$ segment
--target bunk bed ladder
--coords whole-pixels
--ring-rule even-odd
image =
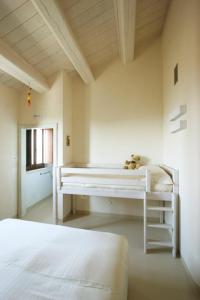
[[[144,195],[144,252],[147,253],[148,249],[165,247],[163,248],[171,248],[173,257],[176,257],[177,251],[177,194],[175,193],[171,193],[171,197],[166,200],[163,200],[158,201],[163,204],[161,206],[149,205],[149,200],[152,200],[151,193],[149,192],[145,192]],[[170,233],[170,241],[154,240],[152,240],[148,239],[148,230],[149,228],[156,229],[164,229],[169,231]],[[149,222],[148,215],[149,210],[150,211],[156,211],[161,213],[160,221],[155,223]],[[171,217],[170,224],[166,222],[165,214],[168,213],[172,216]],[[170,201],[170,206],[165,206],[166,201],[169,203]]]

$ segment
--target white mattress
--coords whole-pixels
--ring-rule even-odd
[[[61,300],[65,299],[70,300],[104,300],[113,299],[122,300],[127,299],[127,242],[125,238],[117,235],[67,227],[43,224],[11,219],[0,221],[0,300],[30,300],[34,299],[43,300]]]
[[[71,175],[67,177],[67,182],[65,182],[61,185],[64,187],[75,188],[73,187],[84,188],[95,188],[99,189],[104,188],[110,189],[131,190],[135,190],[144,191],[145,189],[145,182],[143,177],[137,177],[137,179],[135,179],[135,184],[133,185],[125,185],[117,184],[113,185],[105,184],[99,184],[98,181],[100,179],[102,183],[102,179],[100,176],[96,176],[92,175],[91,176],[81,175]],[[173,184],[167,184],[152,182],[152,191],[159,192],[172,192],[173,188]],[[118,178],[122,179],[118,176],[115,176],[116,181],[116,183]],[[126,181],[125,177],[121,177],[124,179],[124,183]],[[104,178],[106,180],[105,175]]]
[[[133,190],[144,191],[146,187],[146,180],[145,176],[137,175],[132,176],[112,175],[101,175],[79,174],[68,174],[63,177],[64,181],[62,184],[63,187],[74,188],[76,187],[81,188],[110,189],[121,190]],[[148,169],[151,174],[151,190],[154,192],[173,192],[173,182],[170,176],[160,167],[156,165],[147,165],[139,168],[139,170],[144,170]],[[107,183],[110,178],[113,184],[109,184]],[[131,178],[131,183],[130,181]]]

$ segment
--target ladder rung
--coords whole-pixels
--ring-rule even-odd
[[[146,208],[149,210],[154,211],[163,211],[170,212],[174,210],[170,207],[158,207],[160,206],[156,207],[151,206]]]
[[[168,196],[164,199],[160,199],[160,197],[153,192],[148,194],[147,195],[147,200],[161,201],[164,202],[172,202],[172,200],[171,195]]]
[[[172,242],[162,241],[147,241],[147,244],[153,246],[167,247],[171,247],[169,248],[173,247],[173,246]]]
[[[146,226],[153,228],[168,229],[172,229],[172,225],[168,224],[157,223],[153,224],[149,224]]]

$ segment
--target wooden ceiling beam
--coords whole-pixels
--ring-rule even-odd
[[[4,71],[6,73],[10,75],[38,92],[45,92],[49,90],[49,87],[47,82],[45,78],[36,70],[29,64],[17,53],[9,46],[3,41],[0,38],[0,69]]]
[[[95,80],[89,65],[80,48],[74,36],[70,26],[67,21],[60,8],[56,0],[31,0],[36,9],[43,19],[46,24],[53,34],[57,41],[60,46],[63,50],[66,55],[70,60],[74,67],[81,77],[85,83],[88,84]]]
[[[136,0],[114,0],[115,17],[117,30],[120,56],[124,64],[128,63],[134,59],[135,38],[135,34],[136,12]]]

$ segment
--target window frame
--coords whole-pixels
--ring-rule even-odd
[[[26,172],[31,171],[39,169],[44,168],[50,164],[44,163],[44,131],[47,130],[52,130],[52,143],[53,141],[53,129],[51,128],[31,128],[26,130]],[[37,163],[37,131],[38,129],[42,131],[42,161],[41,163]],[[51,164],[53,164],[53,144],[52,147],[52,162]],[[32,134],[33,136],[33,142],[32,141]],[[33,144],[33,148],[32,146],[32,142]],[[33,163],[32,161],[33,159]]]

